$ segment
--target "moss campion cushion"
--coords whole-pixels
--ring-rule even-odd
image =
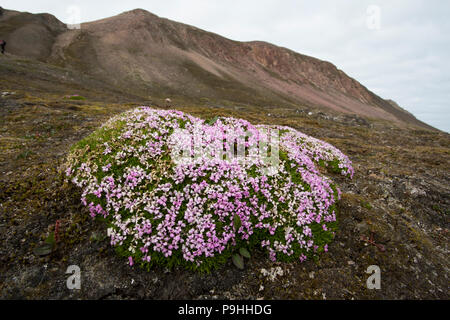
[[[353,176],[353,169],[347,156],[331,145],[288,127],[255,125],[241,119],[219,117],[208,122],[176,110],[159,110],[148,107],[140,107],[112,118],[91,135],[75,145],[68,156],[65,171],[68,179],[82,189],[82,201],[93,217],[99,217],[107,222],[111,242],[119,254],[128,258],[129,263],[150,267],[154,263],[166,266],[182,265],[189,268],[208,271],[222,264],[241,246],[249,249],[264,248],[272,261],[303,261],[327,249],[336,229],[336,203],[341,193],[331,180],[319,171],[320,166],[349,177]],[[268,159],[276,159],[276,168]]]

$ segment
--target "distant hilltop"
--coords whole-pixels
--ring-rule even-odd
[[[7,41],[7,52],[83,73],[123,90],[138,95],[152,95],[181,96],[204,101],[226,101],[232,103],[250,104],[263,107],[304,105],[344,113],[351,113],[370,118],[389,120],[401,125],[412,125],[424,128],[431,128],[390,100],[384,100],[328,62],[297,53],[291,50],[261,41],[237,42],[198,28],[159,17],[142,9],[131,10],[116,16],[82,24],[80,29],[69,29],[66,25],[50,14],[34,14],[0,9],[0,37]]]

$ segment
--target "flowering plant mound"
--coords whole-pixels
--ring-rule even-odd
[[[140,107],[112,118],[95,132],[72,147],[65,165],[65,175],[82,190],[81,202],[89,208],[90,215],[106,220],[111,243],[120,255],[127,257],[130,265],[134,263],[149,267],[154,263],[170,267],[177,265],[207,271],[223,263],[241,248],[264,248],[272,261],[303,261],[326,249],[336,230],[336,203],[341,193],[330,179],[319,172],[318,165],[352,178],[353,170],[350,160],[332,145],[301,133],[289,127],[256,125],[240,119],[219,117],[208,122],[175,110],[158,110],[147,107]]]

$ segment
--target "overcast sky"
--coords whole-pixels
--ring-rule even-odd
[[[54,0],[2,0],[0,5],[5,8],[35,13],[48,12],[67,23],[76,22],[78,10],[82,22],[90,21],[111,16],[136,8],[145,9],[159,16],[185,23],[240,41],[261,40],[289,48],[295,51],[329,61],[383,98],[394,100],[421,120],[439,129],[450,132],[450,1],[444,0],[370,0],[320,0],[316,1],[284,0],[216,0],[126,0],[76,0],[72,1]],[[73,10],[72,5],[79,9]]]

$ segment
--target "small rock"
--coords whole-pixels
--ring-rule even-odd
[[[364,221],[361,222],[356,225],[356,229],[361,233],[366,233],[369,229],[369,228],[366,222]]]

